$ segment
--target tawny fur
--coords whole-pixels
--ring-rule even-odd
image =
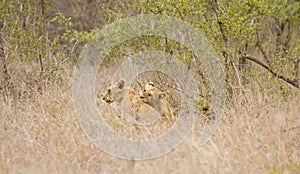
[[[144,102],[148,104],[154,108],[156,110],[163,116],[166,117],[170,122],[174,117],[170,105],[166,99],[167,95],[166,93],[162,92],[157,88],[156,88],[152,82],[150,82],[145,84],[144,90],[140,92],[140,96]]]
[[[130,115],[134,116],[136,121],[149,122],[149,120],[153,120],[158,118],[161,117],[160,113],[154,109],[149,105],[143,102],[143,100],[141,99],[139,94],[129,87],[125,87],[125,83],[124,80],[119,80],[118,82],[113,85],[108,87],[105,94],[103,94],[103,100],[107,102],[108,103],[116,102],[120,104],[121,106],[122,112]]]

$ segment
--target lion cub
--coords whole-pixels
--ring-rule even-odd
[[[174,116],[171,109],[170,105],[166,99],[167,95],[166,93],[162,92],[157,88],[156,88],[152,82],[145,83],[144,90],[140,92],[140,97],[143,101],[151,106],[165,117],[171,122]]]
[[[120,104],[122,112],[122,116],[130,121],[141,124],[147,124],[151,123],[155,121],[161,117],[161,114],[143,101],[140,97],[139,94],[129,87],[125,87],[125,82],[124,80],[120,80],[113,85],[108,87],[106,91],[103,95],[103,100],[107,102],[107,103],[111,103],[115,102]]]

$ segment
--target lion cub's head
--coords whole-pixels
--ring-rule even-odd
[[[152,105],[155,103],[159,96],[158,95],[160,92],[160,90],[154,86],[153,82],[149,82],[147,83],[146,83],[143,90],[141,91],[140,92],[140,98],[146,103]]]
[[[170,106],[167,100],[166,101],[167,95],[165,92],[161,92],[158,88],[156,88],[152,82],[150,82],[145,85],[144,90],[140,92],[140,97],[143,101],[143,102],[148,104],[158,111],[169,120],[171,120],[173,116]]]
[[[143,102],[148,104],[154,108],[156,110],[161,113],[162,116],[165,116],[170,122],[173,118],[173,114],[170,106],[166,98],[167,98],[167,94],[165,92],[161,92],[158,88],[155,87],[153,83],[150,82],[145,85],[144,90],[140,92],[140,97],[143,101]]]
[[[140,99],[141,97],[143,101],[148,104],[152,106],[153,107],[157,104],[158,104],[162,101],[167,97],[167,94],[163,92],[161,92],[158,88],[154,87],[152,88],[150,88],[146,89],[146,88],[142,91],[140,93]]]
[[[119,80],[119,81],[115,83],[115,84],[108,87],[106,91],[103,95],[103,100],[107,102],[108,103],[117,102],[121,102],[124,96],[125,92],[125,81],[123,80]]]

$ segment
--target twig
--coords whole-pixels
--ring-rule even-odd
[[[262,46],[262,43],[260,38],[259,33],[260,32],[256,31],[257,38],[257,42],[256,45],[260,51],[262,53],[263,57],[267,63],[268,64],[270,64],[270,62],[267,55]]]

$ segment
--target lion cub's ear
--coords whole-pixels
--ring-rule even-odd
[[[119,80],[116,84],[117,88],[122,89],[125,85],[125,81],[123,80]]]
[[[159,100],[166,98],[167,96],[167,94],[163,92],[160,92],[158,95],[158,99],[161,99]]]
[[[155,87],[154,83],[152,82],[148,82],[148,84],[147,82],[145,86],[150,86]]]

